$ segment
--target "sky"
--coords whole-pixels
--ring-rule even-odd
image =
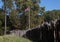
[[[3,4],[4,3],[0,0],[0,8],[2,8]]]
[[[59,10],[60,10],[60,0],[41,0],[40,6],[45,7],[46,11],[49,10],[56,10],[54,9]],[[3,4],[1,0],[0,1],[0,9],[3,5]]]
[[[46,11],[49,10],[56,10],[54,9],[59,10],[60,10],[60,0],[41,0],[40,6],[41,6],[45,7]]]

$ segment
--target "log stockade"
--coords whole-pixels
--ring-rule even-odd
[[[10,34],[15,35],[21,37],[19,36],[26,38],[27,38],[33,41],[34,42],[60,42],[60,18],[58,19],[53,20],[55,21],[49,21],[51,22],[44,21],[41,25],[37,26],[36,27],[36,28],[25,30],[18,30],[18,29],[10,31]]]

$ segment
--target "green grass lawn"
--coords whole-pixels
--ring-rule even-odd
[[[25,38],[19,37],[8,35],[4,36],[0,36],[0,42],[31,42],[31,41]]]

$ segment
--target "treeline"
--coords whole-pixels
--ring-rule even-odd
[[[60,17],[60,10],[52,10],[50,11],[45,11],[45,14],[43,14],[44,20],[46,20],[48,22],[52,21],[53,19],[53,21],[59,17]]]
[[[33,28],[39,25],[45,20],[50,21],[51,20],[55,20],[53,19],[58,18],[56,17],[60,15],[60,10],[47,11],[46,13],[45,8],[46,7],[42,7],[39,5],[41,1],[39,0],[5,0],[7,1],[3,0],[1,1],[5,4],[2,6],[2,9],[0,9],[0,35],[3,35],[4,34],[5,26],[5,15],[7,17],[6,20],[7,24],[6,22],[7,26],[7,32],[9,32],[11,30],[16,29],[20,29],[20,30],[24,29],[28,29],[29,28],[29,24],[31,29],[32,28]],[[30,22],[30,24],[28,23]],[[30,17],[29,18],[29,16],[30,16]],[[30,21],[29,21],[29,20],[30,20]]]
[[[45,14],[42,15],[37,15],[37,17],[34,18],[37,18],[37,20],[36,23],[34,22],[35,24],[34,25],[37,26],[37,24],[40,25],[45,19],[46,21],[50,22],[51,20],[53,20],[59,17],[58,16],[60,16],[60,10],[52,10],[52,11],[47,11],[47,12],[45,12]],[[19,21],[20,21],[20,23],[23,23],[19,25],[16,25],[14,26],[15,23],[14,22],[12,22],[12,20],[10,19],[10,15],[7,15],[7,32],[9,32],[10,30],[16,29],[16,28],[21,30],[21,29],[28,29],[28,28],[26,28],[27,27],[27,23],[26,22],[28,22],[27,19],[24,19],[24,18],[27,18],[26,16],[22,15],[19,18],[21,19]],[[4,34],[4,28],[5,28],[5,15],[3,14],[4,12],[0,9],[0,35],[3,35]],[[16,21],[17,24],[19,24],[19,23],[17,23],[17,20]],[[33,24],[29,24],[33,26]],[[31,21],[33,21],[31,20]],[[40,21],[38,22],[38,21]],[[38,17],[38,18],[37,17]],[[25,27],[24,27],[25,26]]]

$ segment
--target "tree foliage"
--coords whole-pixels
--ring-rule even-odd
[[[29,22],[29,13],[30,15],[30,24],[31,22],[30,26],[31,28],[35,26],[39,24],[37,23],[38,21],[37,16],[40,10],[40,5],[39,7],[40,0],[7,0],[4,6],[6,7],[6,13],[10,15],[10,17],[9,15],[10,20],[12,23],[14,27],[22,29],[20,28],[27,28],[25,27],[29,28],[28,25],[29,25],[28,20]],[[25,13],[25,11],[28,7],[29,11],[26,11]],[[5,2],[4,0],[3,2]],[[22,15],[22,16],[21,17],[21,15]],[[26,21],[25,22],[25,20],[26,20]],[[35,25],[35,24],[36,24],[36,25]]]

